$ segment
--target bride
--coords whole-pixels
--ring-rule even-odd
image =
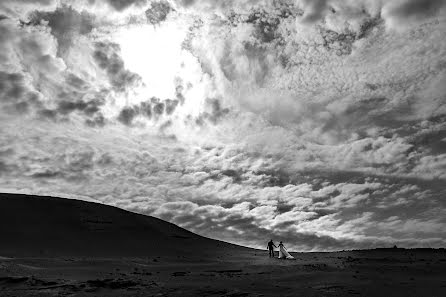
[[[296,259],[288,253],[282,242],[283,241],[281,241],[278,246],[279,248],[279,257],[277,258],[282,259]]]

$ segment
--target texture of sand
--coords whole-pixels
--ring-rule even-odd
[[[241,247],[201,237],[164,221],[127,212],[113,207],[73,200],[20,195],[0,194],[0,296],[240,296],[446,296],[446,251],[442,249],[385,249],[323,253],[293,253],[295,261],[268,258],[268,252]]]

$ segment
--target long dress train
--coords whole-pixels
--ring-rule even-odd
[[[279,246],[279,259],[296,259],[288,253],[284,247],[285,246]]]

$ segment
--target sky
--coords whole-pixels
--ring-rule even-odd
[[[325,251],[382,247],[446,247],[446,0],[200,0],[75,0],[2,0],[0,4],[0,191],[55,196],[93,201],[164,219],[201,235],[250,247],[265,248],[267,240],[283,241],[288,249],[299,251]]]

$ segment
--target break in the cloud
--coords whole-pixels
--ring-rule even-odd
[[[400,0],[388,1],[286,1],[86,1],[2,1],[0,9],[0,186],[2,190],[88,199],[163,218],[200,234],[260,248],[271,236],[298,250],[327,250],[397,245],[438,247],[446,244],[445,226],[446,134],[446,80],[445,9],[445,1]]]

